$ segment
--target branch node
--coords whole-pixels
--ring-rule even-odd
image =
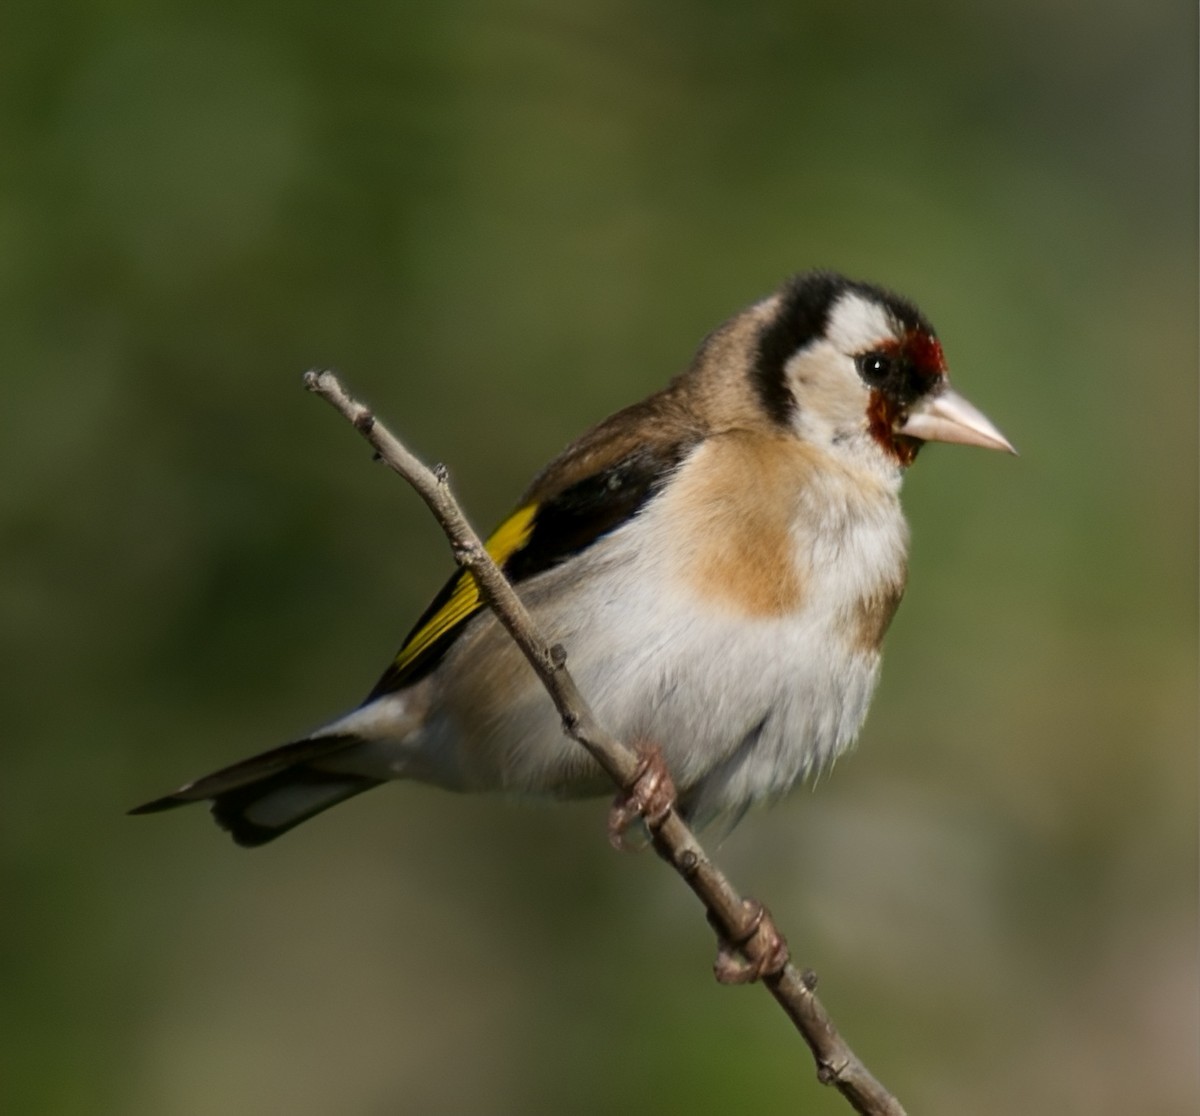
[[[818,975],[812,968],[805,968],[801,974],[801,982],[805,989],[811,993],[815,991],[818,983]]]
[[[449,481],[449,470],[446,464],[442,462],[438,462],[433,465],[431,470],[437,483],[444,487],[448,485]]]
[[[333,403],[333,397],[341,395],[344,399],[345,394],[335,369],[314,367],[306,372],[303,377],[303,383],[306,390],[323,395],[335,406],[341,409],[340,403]]]
[[[679,856],[677,860],[678,869],[685,877],[689,879],[697,873],[700,867],[700,859],[695,850],[688,848],[683,851]]]
[[[482,549],[472,541],[453,540],[451,546],[453,555],[457,563],[461,566],[470,567],[479,561],[483,553]]]
[[[835,1062],[824,1058],[820,1060],[817,1072],[818,1081],[825,1085],[839,1085],[844,1079],[851,1064],[851,1060],[844,1057]]]
[[[549,655],[550,665],[556,670],[561,670],[565,666],[567,659],[567,652],[562,643],[555,643],[549,650]]]
[[[375,418],[372,412],[365,408],[353,418],[353,424],[358,431],[367,436],[373,432],[375,424]]]

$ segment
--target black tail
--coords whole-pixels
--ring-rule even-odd
[[[229,832],[237,844],[246,848],[263,845],[317,814],[382,782],[367,776],[327,771],[315,764],[360,742],[357,737],[341,735],[307,739],[279,747],[191,782],[171,794],[132,809],[131,815],[152,813],[210,799],[211,811],[219,826]]]

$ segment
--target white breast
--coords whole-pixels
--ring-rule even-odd
[[[827,764],[853,742],[866,713],[878,672],[879,652],[861,641],[859,618],[864,602],[903,582],[907,534],[894,485],[864,489],[861,477],[821,470],[821,486],[796,493],[793,558],[804,589],[797,605],[782,615],[750,615],[699,594],[680,574],[690,558],[669,492],[654,501],[637,519],[593,546],[585,555],[522,586],[522,594],[549,638],[567,647],[569,668],[603,724],[622,740],[659,744],[691,813],[704,820],[786,791],[795,781]],[[457,644],[440,670],[433,710],[419,736],[420,777],[463,789],[503,789],[567,795],[603,792],[608,786],[579,746],[565,737],[548,698],[507,637],[489,617]]]

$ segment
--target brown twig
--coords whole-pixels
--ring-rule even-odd
[[[566,669],[566,654],[561,645],[548,646],[514,589],[488,554],[451,493],[445,468],[428,469],[376,419],[369,409],[348,395],[334,372],[313,370],[305,374],[305,387],[327,401],[351,422],[384,463],[409,482],[429,507],[449,539],[456,561],[475,576],[484,599],[535,669],[560,715],[565,733],[585,747],[625,796],[632,796],[646,767],[637,753],[611,736],[600,725]],[[876,1080],[842,1038],[815,993],[816,975],[799,971],[787,960],[786,948],[760,905],[743,899],[709,857],[678,813],[669,809],[648,828],[655,851],[671,864],[701,901],[721,939],[744,957],[741,979],[760,979],[791,1019],[813,1053],[820,1082],[834,1086],[863,1116],[905,1116],[901,1104]],[[740,979],[726,971],[725,980]]]

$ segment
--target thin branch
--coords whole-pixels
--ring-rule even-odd
[[[603,730],[566,669],[566,654],[561,645],[549,646],[513,588],[489,555],[450,491],[445,468],[427,468],[377,420],[369,409],[348,395],[334,372],[313,370],[304,375],[305,387],[327,401],[356,427],[384,463],[406,480],[424,500],[444,530],[458,564],[475,576],[484,599],[533,666],[561,716],[564,732],[582,745],[611,778],[623,796],[633,797],[645,772],[645,759]],[[790,962],[769,917],[758,904],[744,899],[710,858],[673,808],[647,825],[655,851],[671,864],[704,905],[711,923],[725,942],[731,943],[745,958],[744,972],[760,977],[812,1050],[820,1082],[834,1086],[858,1113],[868,1116],[905,1116],[903,1107],[873,1076],[840,1035],[814,991],[817,977],[810,970],[798,971]]]

